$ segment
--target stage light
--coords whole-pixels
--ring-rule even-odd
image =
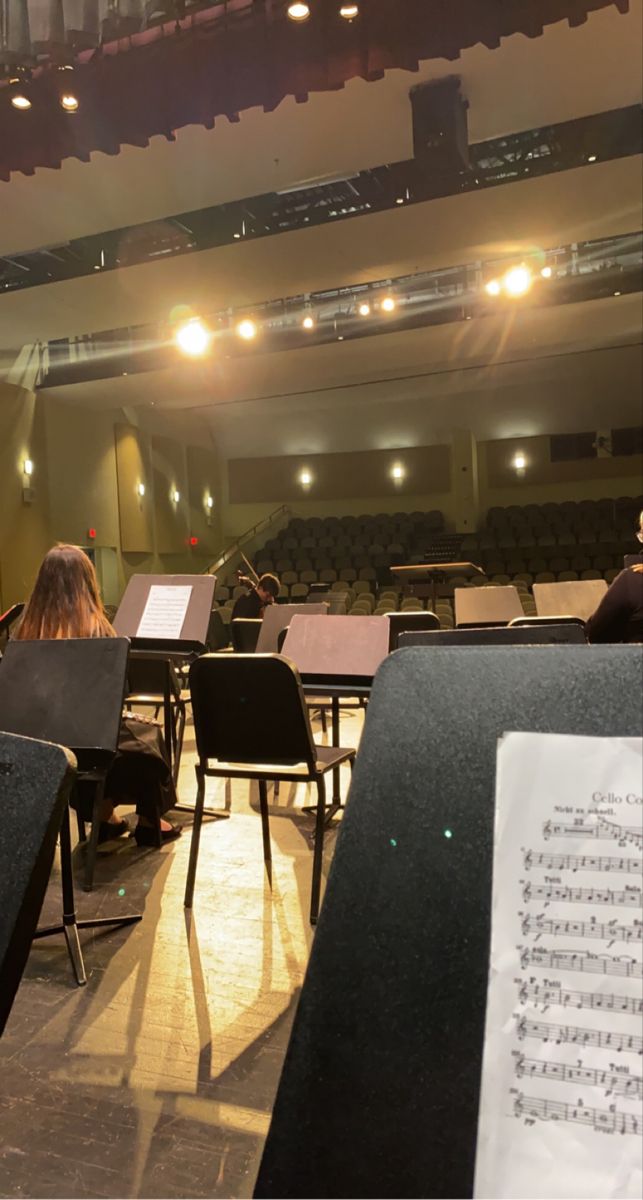
[[[24,474],[28,476],[32,476],[34,469],[34,465],[33,461],[27,458],[24,462],[23,466]]]
[[[299,482],[303,487],[307,487],[311,485],[313,478],[311,472],[307,469],[303,469],[299,475]]]
[[[526,466],[526,458],[523,452],[517,452],[514,457],[513,461],[513,465],[516,471],[519,472],[524,471]]]
[[[400,464],[395,464],[391,469],[391,477],[396,481],[400,481],[404,478],[406,473],[404,467]]]
[[[501,286],[499,281],[494,279],[488,282],[485,286],[485,290],[489,296],[498,296],[501,290]]]
[[[180,350],[189,356],[198,357],[205,353],[211,340],[211,333],[199,319],[194,318],[179,326],[175,334],[175,341]]]
[[[541,271],[541,276],[546,279],[552,278],[552,268],[549,266],[544,266]]]
[[[339,13],[340,17],[346,20],[351,21],[359,15],[359,5],[356,3],[349,3],[340,5]]]
[[[382,310],[388,313],[393,312],[396,307],[396,302],[394,298],[390,296],[386,296],[382,301],[381,306]]]
[[[522,265],[510,269],[506,274],[503,281],[505,290],[507,294],[513,297],[519,297],[526,294],[531,288],[533,281],[533,277],[531,272],[526,266]]]
[[[175,504],[178,504],[180,501],[180,493],[179,491],[175,489],[172,493],[172,499]]]
[[[64,92],[60,98],[60,104],[64,111],[71,114],[76,112],[79,107],[79,102],[77,97],[71,92]]]
[[[146,489],[144,483],[140,482],[137,486],[137,493],[141,498],[144,497]]]
[[[32,106],[31,101],[23,88],[17,88],[11,96],[10,104],[16,109],[20,111],[28,111]]]
[[[308,315],[303,318],[302,324],[303,328],[307,330],[313,330],[315,322],[311,315]]]
[[[290,19],[297,22],[304,22],[310,17],[310,8],[307,3],[299,2],[289,3],[287,10],[287,14]]]
[[[253,320],[248,319],[244,319],[237,325],[236,330],[238,336],[245,340],[251,340],[256,336],[257,328]]]
[[[359,306],[358,311],[361,316],[365,317],[370,315],[370,304],[366,302],[362,302]]]

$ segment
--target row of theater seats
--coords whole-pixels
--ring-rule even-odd
[[[624,496],[616,499],[604,498],[598,500],[566,501],[559,503],[549,502],[542,505],[529,504],[522,506],[492,507],[488,511],[484,528],[498,531],[513,528],[561,525],[571,529],[594,528],[603,526],[620,528],[626,526],[631,529],[643,507],[643,496],[632,497]]]

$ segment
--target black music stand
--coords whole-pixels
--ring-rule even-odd
[[[496,747],[504,731],[540,731],[604,737],[640,737],[642,647],[631,646],[570,647],[564,652],[546,647],[413,650],[397,651],[382,664],[375,680],[353,781],[287,1053],[254,1195],[259,1198],[344,1197],[468,1198],[472,1196],[489,959]]]
[[[129,581],[113,622],[114,628],[119,636],[129,638],[133,649],[155,652],[162,656],[186,660],[204,652],[216,584],[216,575],[149,575],[135,574]],[[153,588],[169,588],[191,587],[191,593],[180,632],[171,636],[164,635],[160,625],[158,634],[151,637],[139,635],[139,629]]]
[[[449,646],[482,646],[555,645],[586,644],[584,626],[572,621],[558,624],[550,623],[534,626],[526,626],[515,624],[435,631],[420,631],[404,633],[399,637],[398,648],[417,646],[434,648]]]
[[[56,841],[66,809],[75,771],[73,756],[62,747],[0,732],[0,825],[2,829],[0,848],[0,1036],[4,1030],[27,960],[46,890],[54,857]]]
[[[21,615],[25,607],[24,603],[17,603],[13,605],[0,616],[0,637],[7,633],[11,627]]]
[[[399,580],[405,590],[412,594],[416,586],[430,585],[431,607],[435,612],[437,600],[438,586],[447,584],[454,577],[472,578],[477,575],[484,577],[485,573],[479,566],[468,562],[459,562],[426,563],[410,565],[390,566],[390,573]]]
[[[41,641],[15,641],[10,643],[0,663],[0,725],[5,731],[57,743],[71,748],[78,762],[77,778],[96,783],[91,837],[86,852],[86,881],[94,859],[98,842],[100,809],[106,776],[117,750],[124,694],[129,644],[125,638],[106,638]],[[78,985],[87,983],[78,934],[78,929],[128,925],[141,920],[141,914],[78,921],[75,912],[69,815],[68,807],[64,813],[60,833],[63,910],[62,924],[37,930],[36,938],[63,932]]]

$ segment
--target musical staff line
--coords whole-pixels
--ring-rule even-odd
[[[609,1069],[604,1070],[575,1066],[565,1063],[530,1059],[521,1055],[516,1059],[515,1068],[516,1075],[520,1078],[526,1077],[530,1078],[539,1077],[567,1083],[604,1087],[608,1093],[636,1099],[643,1098],[643,1077],[621,1073]]]
[[[643,1015],[643,999],[613,994],[573,991],[545,985],[523,983],[520,988],[519,998],[522,1003],[530,1002],[546,1006],[571,1007],[596,1011],[615,1012],[632,1015]]]
[[[643,894],[640,889],[620,890],[576,887],[546,884],[540,885],[529,882],[523,886],[523,898],[526,903],[537,899],[553,902],[578,903],[624,907],[640,908],[643,900]]]
[[[594,1129],[609,1133],[631,1134],[638,1135],[641,1127],[640,1119],[632,1114],[621,1113],[595,1108],[525,1096],[521,1094],[515,1099],[514,1112],[517,1117],[523,1115],[540,1120],[561,1120],[590,1126]]]
[[[531,1038],[546,1042],[554,1042],[558,1044],[570,1044],[601,1049],[610,1049],[617,1052],[643,1054],[643,1037],[631,1034],[620,1034],[601,1030],[531,1021],[524,1017],[520,1017],[517,1022],[516,1031],[519,1039]]]
[[[611,856],[568,855],[552,853],[540,853],[529,850],[524,852],[523,860],[525,869],[541,868],[548,870],[595,871],[622,874],[643,874],[643,859]]]
[[[551,951],[541,946],[522,950],[520,959],[523,969],[528,965],[551,968],[555,970],[565,970],[603,974],[638,979],[643,978],[643,964],[628,958],[615,958],[608,955],[596,955],[585,952],[581,953],[570,951]]]
[[[619,825],[599,816],[596,823],[588,824],[569,824],[554,822],[547,820],[542,827],[543,837],[547,840],[551,837],[571,837],[581,839],[613,839],[619,841],[629,841],[638,846],[643,846],[643,833],[640,826],[631,826]]]
[[[594,921],[578,921],[525,916],[522,922],[522,934],[535,933],[545,933],[555,936],[563,935],[584,938],[594,938],[602,940],[632,942],[643,941],[643,925],[636,923],[631,926],[619,925],[614,922],[603,923]]]

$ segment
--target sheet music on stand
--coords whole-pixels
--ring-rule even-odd
[[[476,1198],[640,1198],[643,1182],[642,1027],[642,938],[643,740],[637,739],[575,737],[552,734],[509,733],[500,740],[497,761],[491,950],[476,1163]]]
[[[154,584],[150,588],[145,607],[135,636],[142,638],[180,638],[193,589],[191,585],[160,585]]]

